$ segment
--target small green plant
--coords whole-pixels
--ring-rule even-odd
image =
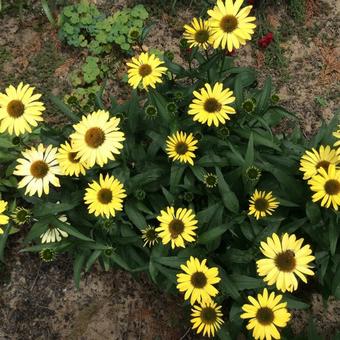
[[[92,54],[97,55],[110,52],[114,44],[124,51],[129,51],[131,47],[141,35],[145,21],[148,17],[148,13],[143,5],[138,5],[132,8],[126,8],[115,13],[111,16],[107,17],[99,11],[94,4],[89,4],[87,0],[83,0],[78,4],[65,7],[61,15],[61,27],[59,33],[60,38],[70,45],[76,47],[80,47],[87,48]]]

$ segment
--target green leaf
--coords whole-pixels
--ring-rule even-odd
[[[81,240],[86,241],[94,242],[94,240],[86,236],[81,233],[76,229],[68,223],[64,222],[53,216],[50,223],[51,223],[52,226],[59,228],[64,231],[73,236]]]
[[[112,260],[119,266],[125,270],[127,271],[131,271],[131,269],[127,262],[118,254],[117,253],[113,253],[111,256]]]
[[[172,256],[170,257],[152,257],[153,261],[159,264],[172,268],[179,269],[180,267],[180,265],[184,264],[187,259],[188,258],[180,258],[176,256]]]
[[[80,279],[81,273],[85,260],[85,253],[79,253],[77,254],[76,255],[73,264],[73,276],[76,287],[77,287],[78,290],[80,286]]]
[[[223,208],[219,203],[217,203],[212,205],[211,205],[207,208],[198,212],[197,214],[197,218],[200,224],[202,225],[207,224],[211,221],[218,209]]]
[[[46,16],[51,24],[51,25],[55,27],[57,26],[52,13],[51,11],[47,0],[41,0],[41,4]]]
[[[274,141],[271,135],[270,135],[266,132],[261,131],[261,133],[257,130],[252,130],[245,128],[241,129],[238,129],[234,130],[235,133],[244,138],[248,139],[250,138],[250,134],[253,133],[254,144],[257,145],[261,145],[266,146],[277,151],[281,152],[281,148]]]
[[[49,98],[54,105],[62,112],[64,113],[66,117],[70,119],[73,123],[75,123],[79,121],[79,117],[71,111],[67,105],[61,100],[57,97],[51,94],[50,93]]]
[[[340,230],[339,226],[337,226],[334,220],[335,219],[332,219],[329,224],[329,233],[330,251],[332,256],[334,256],[336,251]]]
[[[239,274],[233,274],[229,276],[231,277],[230,278],[235,284],[239,291],[240,290],[251,289],[255,289],[265,287],[265,282],[261,279],[248,276]]]
[[[222,267],[218,266],[219,270],[219,273],[221,280],[219,283],[219,286],[222,293],[232,297],[232,299],[236,300],[240,298],[240,295],[236,286],[229,276],[226,273]]]
[[[228,327],[226,324],[223,324],[221,328],[219,329],[217,333],[217,337],[221,340],[232,340],[232,338],[229,332]]]
[[[152,104],[156,106],[158,111],[164,122],[168,123],[170,120],[170,116],[166,108],[167,104],[167,102],[163,96],[158,92],[153,89],[150,89],[148,93],[149,99]]]
[[[268,106],[270,102],[272,88],[272,84],[271,77],[268,77],[265,82],[264,86],[258,99],[256,107],[257,112],[260,114],[264,112]]]
[[[6,245],[6,242],[11,229],[11,223],[10,223],[8,224],[7,224],[2,235],[0,235],[0,261],[4,262],[4,253]]]
[[[319,335],[317,331],[316,326],[314,322],[312,317],[310,317],[310,318],[307,329],[308,340],[323,340],[324,338]]]
[[[36,217],[40,217],[53,214],[58,214],[58,213],[67,211],[71,210],[77,206],[78,205],[78,201],[76,200],[72,200],[72,202],[55,203],[47,202],[42,202],[37,205],[36,204],[32,210],[33,215]]]
[[[98,258],[102,253],[102,251],[100,250],[94,250],[91,255],[87,260],[85,266],[85,271],[88,272],[91,268]]]
[[[248,145],[245,157],[245,163],[244,165],[245,169],[254,164],[254,144],[253,133],[251,133],[250,136],[248,143]]]
[[[306,204],[306,215],[310,221],[310,222],[314,224],[318,223],[321,219],[321,210],[318,204],[314,203],[311,201],[307,201]]]
[[[173,163],[171,167],[170,180],[170,191],[173,192],[180,182],[184,172],[186,166],[175,163]]]
[[[129,219],[136,227],[140,229],[140,230],[145,228],[147,225],[147,223],[144,217],[137,208],[136,205],[136,201],[132,199],[128,200],[127,200],[124,207],[125,212],[127,215]]]
[[[176,75],[180,78],[186,76],[187,74],[186,70],[181,66],[178,64],[173,63],[166,55],[164,55],[164,59],[165,65],[171,73],[175,74]]]
[[[171,194],[167,189],[162,186],[161,188],[164,196],[165,196],[166,199],[169,205],[172,206],[174,204],[175,200],[174,195]]]
[[[228,225],[224,224],[213,228],[210,228],[205,232],[199,235],[198,240],[198,244],[207,244],[215,240],[225,233],[230,227],[230,225]]]
[[[287,302],[288,308],[291,309],[308,309],[309,307],[309,305],[307,303],[303,302],[299,299],[288,293],[285,293],[283,298],[283,302]]]
[[[48,229],[51,222],[54,217],[55,216],[45,216],[35,223],[33,225],[30,230],[26,236],[24,240],[24,243],[27,243],[39,237]]]
[[[216,174],[218,178],[218,187],[225,207],[232,212],[237,213],[239,212],[239,202],[234,192],[231,191],[229,186],[225,180],[220,169],[217,167],[215,167]]]

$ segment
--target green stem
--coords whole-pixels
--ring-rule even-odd
[[[225,56],[225,51],[223,50],[221,54],[222,57],[220,70],[219,73],[220,77],[222,77],[222,74],[225,62],[226,57]]]
[[[190,57],[188,60],[189,71],[190,73],[190,78],[193,85],[194,81],[192,74],[192,63],[191,63],[192,61]]]

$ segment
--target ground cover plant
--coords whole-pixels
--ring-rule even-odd
[[[247,324],[255,338],[278,337],[277,326],[289,337],[289,329],[285,328],[290,316],[288,308],[305,307],[303,300],[304,282],[324,295],[339,295],[339,258],[337,254],[339,189],[337,117],[311,140],[306,140],[297,126],[291,133],[273,134],[272,129],[283,118],[295,119],[293,115],[279,106],[269,77],[262,88],[257,88],[256,75],[252,68],[233,67],[233,57],[225,55],[250,38],[254,28],[249,6],[240,10],[241,33],[234,29],[235,17],[223,15],[223,3],[206,14],[214,19],[209,24],[198,19],[185,26],[185,41],[181,42],[182,51],[188,63],[187,67],[175,64],[165,55],[162,60],[151,54],[143,52],[128,63],[128,79],[132,88],[130,100],[120,105],[112,98],[111,107],[104,107],[100,94],[96,96],[94,112],[74,113],[55,97],[54,101],[70,120],[69,125],[53,129],[42,121],[43,103],[30,86],[22,84],[4,89],[1,99],[2,181],[1,223],[5,225],[1,243],[2,250],[6,239],[23,218],[33,220],[33,225],[26,238],[26,251],[39,251],[44,260],[51,260],[58,252],[70,252],[74,257],[74,277],[78,285],[82,269],[89,270],[97,260],[106,269],[119,266],[132,272],[147,271],[154,282],[163,289],[173,292],[183,292],[183,298],[192,304],[192,324],[199,333],[233,339]],[[22,207],[16,208],[16,200]]]

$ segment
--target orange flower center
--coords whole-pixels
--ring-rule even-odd
[[[99,191],[97,194],[98,201],[103,204],[109,204],[112,200],[112,191],[109,189],[104,188],[100,190]]]
[[[256,210],[259,211],[265,211],[269,208],[269,204],[267,200],[264,198],[259,198],[257,199],[256,199],[254,203],[255,207]]]
[[[37,161],[36,161],[31,164],[30,171],[33,177],[40,179],[44,178],[47,175],[49,168],[48,164],[46,162],[39,160]]]
[[[329,195],[336,195],[340,193],[340,182],[338,180],[332,179],[326,182],[324,186],[325,192]]]
[[[103,144],[105,140],[105,134],[103,130],[101,128],[97,127],[93,127],[88,130],[87,131],[85,135],[85,141],[87,144],[89,146],[93,148],[97,148]]]
[[[191,284],[196,288],[204,288],[207,283],[207,279],[206,275],[202,272],[195,272],[195,273],[191,275]]]
[[[205,101],[204,106],[205,111],[207,111],[209,113],[213,113],[217,112],[221,110],[222,106],[215,98],[210,98]]]
[[[69,151],[68,156],[69,161],[76,164],[77,163],[79,163],[79,159],[76,158],[77,154],[77,152],[70,152]]]
[[[144,64],[139,67],[139,72],[140,76],[144,78],[145,77],[151,74],[152,70],[151,66],[147,64]]]
[[[275,263],[279,270],[285,272],[291,272],[295,269],[296,265],[295,253],[291,250],[287,250],[283,252],[277,255],[277,256],[275,259]]]
[[[232,15],[227,15],[223,17],[220,22],[220,27],[224,32],[229,33],[233,32],[237,27],[238,26],[238,22],[236,17]]]
[[[177,219],[174,219],[170,222],[169,227],[169,231],[173,239],[177,238],[184,230],[184,224],[181,220]]]
[[[266,307],[262,307],[257,311],[256,318],[261,325],[268,325],[272,323],[274,319],[274,314],[272,310],[270,308]]]
[[[24,114],[25,108],[24,104],[19,100],[13,100],[9,102],[7,106],[7,111],[9,115],[10,116],[14,118],[18,118],[22,116]]]

